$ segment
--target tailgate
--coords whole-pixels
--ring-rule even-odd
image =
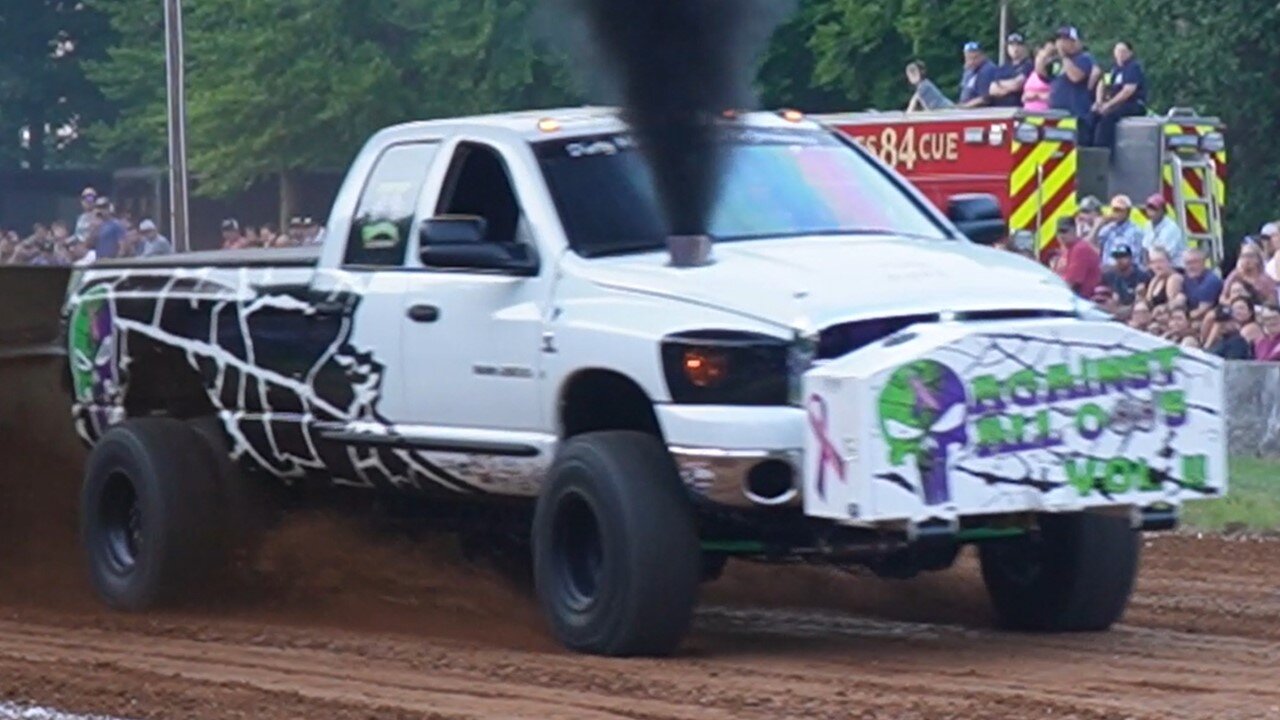
[[[1031,511],[1062,512],[1102,506],[1142,506],[1224,494],[1227,480],[1222,361],[1197,350],[1181,348],[1118,324],[1067,319],[918,325],[809,371],[804,381],[808,425],[805,443],[805,510],[808,515],[856,523],[954,519],[963,516]]]

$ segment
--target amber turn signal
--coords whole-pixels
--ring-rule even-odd
[[[718,350],[705,348],[690,348],[685,350],[683,357],[683,368],[686,376],[690,383],[696,387],[703,388],[713,387],[723,381],[728,373],[728,358],[726,354]]]

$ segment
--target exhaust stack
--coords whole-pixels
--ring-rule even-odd
[[[667,245],[670,258],[669,266],[679,268],[688,268],[705,266],[713,263],[712,252],[712,240],[710,236],[703,234],[696,235],[672,235],[667,237]]]

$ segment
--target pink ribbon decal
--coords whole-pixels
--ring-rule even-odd
[[[845,464],[829,434],[829,419],[826,401],[817,394],[812,394],[809,399],[807,408],[809,423],[818,445],[818,464],[817,489],[819,497],[825,500],[826,470],[829,463],[842,483],[845,479]]]

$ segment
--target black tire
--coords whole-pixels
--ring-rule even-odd
[[[89,455],[81,499],[81,539],[87,553],[91,582],[102,599],[113,608],[134,612],[173,603],[204,587],[204,582],[220,570],[227,557],[226,531],[220,521],[224,512],[219,492],[218,459],[207,441],[187,423],[167,418],[130,419],[106,432]]]
[[[535,581],[539,600],[557,638],[572,650],[611,656],[664,655],[674,652],[690,627],[702,571],[701,553],[693,509],[666,448],[654,437],[638,432],[610,431],[585,434],[568,440],[557,457],[537,505],[533,528]]]
[[[1140,533],[1123,517],[1090,513],[1041,515],[1039,537],[985,544],[980,549],[982,574],[1000,625],[1006,629],[1041,632],[1105,631],[1124,614],[1138,570],[1141,542]]]

